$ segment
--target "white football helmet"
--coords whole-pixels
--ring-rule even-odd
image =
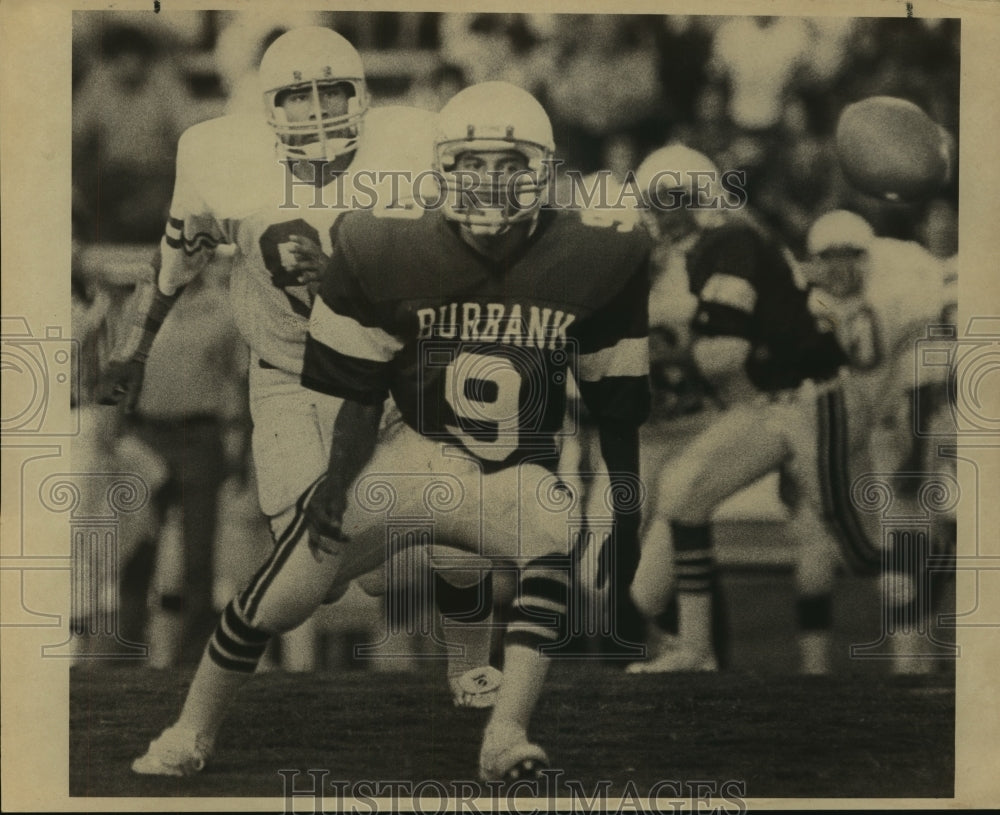
[[[676,239],[683,232],[697,227],[706,228],[719,222],[722,190],[718,168],[707,156],[680,143],[675,143],[658,149],[645,158],[634,175],[646,208],[644,212],[646,223],[655,236]]]
[[[868,271],[868,252],[877,238],[871,226],[862,216],[846,210],[834,210],[819,217],[810,228],[807,237],[807,247],[811,261],[803,266],[804,275],[809,284],[841,298],[857,294],[864,286]]]
[[[277,135],[280,150],[287,159],[330,160],[356,149],[369,103],[363,67],[358,52],[345,38],[328,28],[312,26],[291,29],[274,41],[262,57],[259,73],[267,120]],[[346,114],[335,117],[323,116],[318,90],[322,86],[341,83],[350,86],[351,91]],[[313,97],[313,114],[305,121],[289,122],[280,102],[287,91],[311,89]]]
[[[554,151],[552,127],[544,109],[530,93],[510,83],[494,81],[474,85],[456,94],[439,113],[434,159],[434,164],[444,186],[443,212],[446,218],[458,222],[477,235],[500,235],[514,224],[536,218],[542,204],[549,177],[549,163]],[[471,191],[454,172],[457,160],[463,153],[514,151],[524,156],[528,171],[516,175],[510,185],[494,184]]]

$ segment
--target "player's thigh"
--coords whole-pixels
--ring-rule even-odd
[[[445,542],[472,552],[481,549],[481,473],[477,463],[453,448],[423,437],[405,425],[397,425],[382,434],[372,459],[350,489],[343,527],[352,542],[345,557],[345,575],[390,556],[402,546],[430,546],[436,542]]]
[[[364,536],[388,552],[402,544],[451,546],[484,558],[514,561],[569,550],[570,528],[567,522],[567,510],[572,500],[559,486],[560,478],[540,466],[529,464],[510,467],[496,473],[484,474],[480,464],[464,451],[423,437],[406,427],[379,448],[374,459],[354,484],[343,529],[352,539]]]
[[[737,406],[727,411],[689,445],[681,455],[664,464],[656,490],[656,512],[682,522],[703,523],[708,521],[713,510],[725,499],[778,467],[788,454],[789,449],[784,429],[775,404]]]
[[[567,480],[539,465],[526,463],[485,476],[482,483],[482,554],[493,559],[522,564],[545,555],[567,555],[570,551],[582,521],[579,506],[580,495],[567,485]]]
[[[273,532],[278,537],[296,516],[295,505],[307,488],[326,470],[333,424],[340,402],[302,387],[295,376],[282,371],[251,367],[250,406],[253,423],[252,446],[261,510],[272,519]]]
[[[261,569],[240,596],[240,603],[249,622],[256,627],[271,633],[284,633],[300,625],[323,603],[337,579],[341,566],[339,558],[324,555],[317,559],[310,550],[307,533],[303,530],[297,537],[279,545],[274,554]]]

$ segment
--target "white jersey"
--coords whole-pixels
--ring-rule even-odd
[[[849,359],[845,386],[856,392],[859,399],[874,406],[894,400],[903,391],[914,386],[916,342],[926,337],[927,326],[939,324],[950,294],[947,288],[948,271],[943,262],[916,243],[889,239],[877,239],[870,249],[870,268],[862,292],[840,299],[819,288],[810,293],[810,308],[823,326],[833,331]]]
[[[325,187],[316,187],[293,176],[277,151],[274,133],[260,118],[228,115],[193,126],[182,135],[178,147],[176,181],[166,233],[161,244],[162,264],[158,277],[159,288],[168,295],[197,276],[220,244],[232,245],[233,256],[230,289],[237,326],[255,355],[268,365],[297,375],[300,371],[315,286],[301,285],[294,273],[289,238],[295,234],[313,240],[328,257],[332,252],[332,232],[339,217],[347,210],[406,200],[412,189],[410,181],[393,173],[409,173],[411,178],[431,168],[434,114],[413,108],[387,107],[368,111],[359,148],[346,172]]]
[[[912,416],[918,350],[925,346],[928,326],[939,325],[951,293],[948,286],[948,270],[942,262],[916,243],[878,238],[869,250],[871,263],[862,293],[839,299],[817,289],[810,294],[810,308],[835,332],[851,363],[841,370],[839,388],[819,400],[820,478],[827,518],[835,520],[842,545],[853,547],[854,553],[871,566],[877,564],[876,553],[866,549],[862,541],[878,541],[882,533],[880,513],[858,512],[851,490],[866,473],[894,473],[906,464],[916,441]],[[850,532],[850,528],[866,530],[864,536]]]

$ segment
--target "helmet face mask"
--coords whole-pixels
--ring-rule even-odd
[[[807,268],[806,279],[813,286],[824,291],[837,298],[846,298],[861,292],[866,278],[867,250],[855,247],[832,247],[817,254]]]
[[[506,145],[500,150],[494,141],[473,139],[457,143],[447,143],[439,148],[439,167],[446,197],[443,207],[447,218],[458,222],[473,234],[487,236],[505,234],[513,225],[535,219],[541,206],[548,178],[547,154],[541,146],[518,143],[515,150]]]
[[[644,205],[643,218],[655,239],[677,242],[700,229],[718,224],[720,220],[718,207],[721,197],[718,168],[708,157],[682,144],[674,143],[656,150],[643,160],[636,172],[636,180]]]
[[[369,105],[366,85],[360,57],[348,41],[332,30],[319,27],[306,27],[292,30],[277,39],[268,49],[261,61],[260,74],[266,120],[277,135],[279,152],[288,160],[332,160],[339,156],[356,150],[363,128],[363,121]],[[342,113],[333,113],[322,97],[332,88],[341,89],[346,99],[346,107]],[[285,105],[290,96],[307,93],[311,99],[300,114],[290,118]]]
[[[814,222],[807,235],[807,247],[812,261],[807,267],[806,274],[808,282],[835,297],[842,298],[859,293],[865,285],[869,264],[869,249],[875,239],[872,227],[860,216],[847,210],[835,210],[823,215]]]
[[[500,236],[517,224],[530,222],[537,218],[549,180],[550,161],[554,150],[551,127],[547,115],[538,102],[526,91],[504,82],[487,82],[466,89],[455,96],[441,111],[434,155],[434,165],[444,189],[442,209],[445,217],[458,223],[471,234],[478,236]]]

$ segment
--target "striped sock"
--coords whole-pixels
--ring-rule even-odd
[[[698,651],[705,652],[712,650],[712,592],[715,575],[715,564],[713,556],[710,529],[707,524],[691,525],[672,522],[671,527],[674,545],[677,580],[678,612],[678,632],[682,643]]]
[[[250,673],[254,673],[270,639],[270,634],[255,628],[245,621],[234,599],[227,607],[208,645],[208,654],[215,664],[226,670]]]
[[[547,652],[567,638],[567,612],[569,595],[570,561],[564,556],[553,555],[537,558],[529,562],[519,575],[519,588],[518,595],[514,602],[504,644],[516,644],[534,648],[544,648]]]
[[[688,525],[672,522],[671,529],[674,541],[678,592],[709,592],[715,568],[709,525]]]
[[[512,605],[511,616],[504,642],[504,681],[484,737],[484,747],[502,733],[526,734],[529,722],[541,692],[550,662],[547,652],[562,645],[568,637],[567,612],[570,584],[570,561],[565,556],[551,555],[534,559],[520,572],[518,596]]]
[[[247,623],[234,599],[227,607],[202,657],[188,693],[178,723],[214,739],[226,712],[238,690],[252,677],[271,636]]]
[[[797,620],[800,631],[825,631],[830,629],[832,625],[832,596],[829,592],[817,595],[804,595],[797,598],[796,605]]]

